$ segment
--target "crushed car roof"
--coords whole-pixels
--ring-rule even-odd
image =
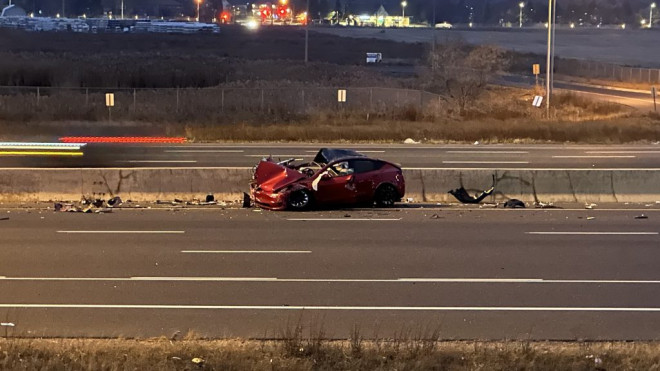
[[[322,148],[316,155],[313,161],[317,163],[322,163],[326,164],[339,159],[349,157],[366,157],[365,155],[355,151],[351,150],[344,149]]]

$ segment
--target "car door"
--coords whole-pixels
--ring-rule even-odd
[[[377,173],[382,166],[383,165],[381,161],[368,159],[354,159],[356,160],[351,160],[349,165],[354,171],[354,177],[353,181],[356,189],[356,202],[369,202],[373,200],[375,188],[377,185],[376,181]]]
[[[327,167],[331,170],[325,172],[327,175],[321,177],[318,182],[314,200],[320,203],[330,204],[334,203],[341,204],[348,204],[356,202],[356,190],[354,182],[353,184],[354,176],[353,171],[349,166],[348,161],[340,161]],[[338,166],[343,168],[344,172],[337,172],[332,169]]]

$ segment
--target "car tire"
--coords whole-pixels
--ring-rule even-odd
[[[389,184],[382,185],[376,190],[374,198],[374,202],[377,207],[392,207],[396,201],[400,199],[398,192],[394,186]]]
[[[288,198],[288,207],[290,210],[299,211],[309,209],[312,203],[312,197],[310,192],[304,189],[299,189],[291,192]]]

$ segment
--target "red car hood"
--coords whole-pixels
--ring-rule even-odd
[[[272,192],[305,178],[303,174],[297,171],[270,161],[265,160],[260,162],[256,168],[254,177],[256,185],[266,192]]]

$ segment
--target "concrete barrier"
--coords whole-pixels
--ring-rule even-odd
[[[250,168],[123,168],[47,169],[7,169],[0,169],[0,202],[48,201],[57,200],[78,200],[83,196],[106,198],[117,195],[136,201],[143,201],[202,198],[209,193],[222,200],[241,200],[243,192],[247,192],[251,172]],[[502,170],[480,169],[420,169],[404,169],[407,186],[406,196],[420,202],[456,202],[447,192],[462,185],[471,193],[476,193],[490,187],[495,179],[495,192],[485,201],[500,201],[515,198],[525,201],[562,202],[653,202],[660,199],[660,170],[578,170],[514,169]]]

